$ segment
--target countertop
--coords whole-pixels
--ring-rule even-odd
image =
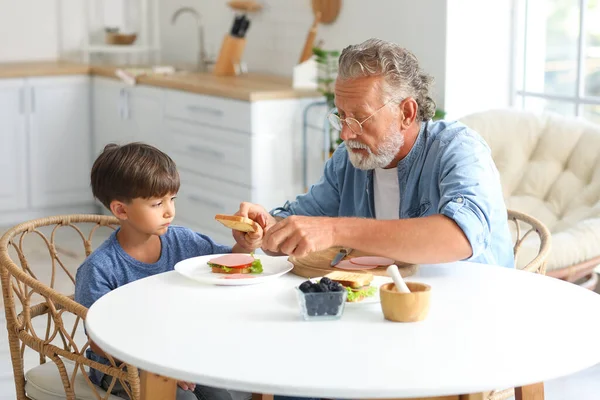
[[[179,71],[174,74],[165,75],[142,76],[137,78],[137,84],[180,90],[195,93],[248,101],[317,97],[321,96],[316,90],[293,89],[291,78],[251,73],[238,76],[226,77],[215,76],[209,73],[199,73],[184,71]],[[36,62],[0,63],[0,78],[20,78],[36,76],[52,76],[86,74],[118,79],[115,75],[116,66],[101,66],[79,63],[56,61],[41,61]]]

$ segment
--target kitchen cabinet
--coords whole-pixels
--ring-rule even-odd
[[[305,106],[316,99],[283,99],[255,101],[251,102],[190,93],[174,90],[165,90],[164,135],[170,139],[164,143],[164,149],[177,163],[182,182],[177,202],[177,214],[175,222],[209,235],[218,242],[232,244],[231,232],[213,219],[216,213],[235,213],[242,201],[258,203],[269,209],[283,204],[302,192],[301,149],[302,112]]]
[[[141,141],[161,148],[163,139],[161,133],[163,108],[163,90],[143,85],[132,87],[117,80],[100,77],[94,77],[92,86],[93,134],[93,150],[94,158],[100,153],[106,144],[112,143],[123,144],[135,141]]]
[[[28,84],[30,100],[29,119],[29,153],[31,185],[31,205],[35,208],[55,207],[62,205],[76,205],[90,203],[92,199],[89,183],[89,175],[91,167],[90,99],[89,76],[69,76],[57,78],[28,78]]]
[[[0,79],[0,119],[2,142],[0,153],[2,170],[0,174],[3,184],[0,190],[0,225],[6,225],[33,218],[68,212],[89,212],[93,210],[92,196],[89,187],[89,173],[91,166],[90,99],[89,75],[75,75],[56,77],[32,77],[20,79]]]
[[[16,211],[27,208],[28,189],[27,180],[28,173],[27,161],[26,114],[24,100],[24,79],[2,79],[0,83],[0,134],[2,142],[0,149],[0,202],[0,210],[7,211]]]

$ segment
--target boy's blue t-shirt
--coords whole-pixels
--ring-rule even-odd
[[[209,237],[180,226],[171,226],[164,235],[160,236],[162,246],[160,258],[156,263],[150,264],[141,262],[128,255],[119,244],[116,236],[118,229],[88,257],[79,268],[76,275],[75,292],[75,301],[88,308],[103,295],[123,285],[146,277],[173,270],[176,263],[187,258],[211,254],[231,253],[232,247],[218,244]],[[90,377],[93,383],[99,385],[104,373],[90,368]],[[109,365],[109,361],[88,349],[85,355],[91,359]]]

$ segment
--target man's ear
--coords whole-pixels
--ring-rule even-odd
[[[128,211],[126,203],[117,200],[113,200],[110,204],[110,209],[114,216],[116,217],[120,220],[127,220],[128,218],[127,211]]]
[[[407,129],[417,118],[418,110],[418,106],[417,101],[410,97],[401,102],[400,107],[400,117],[401,119],[403,114],[404,118],[402,122],[402,129]]]

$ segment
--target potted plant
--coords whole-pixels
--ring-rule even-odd
[[[319,47],[314,47],[313,52],[318,68],[318,76],[317,80],[319,92],[323,94],[325,97],[327,105],[329,111],[335,108],[335,102],[334,85],[338,70],[338,61],[340,54],[340,52],[336,50],[325,50]],[[342,141],[339,136],[340,132],[328,126],[329,128],[328,132],[330,136],[330,141],[329,155],[331,156],[335,150],[335,149]]]

